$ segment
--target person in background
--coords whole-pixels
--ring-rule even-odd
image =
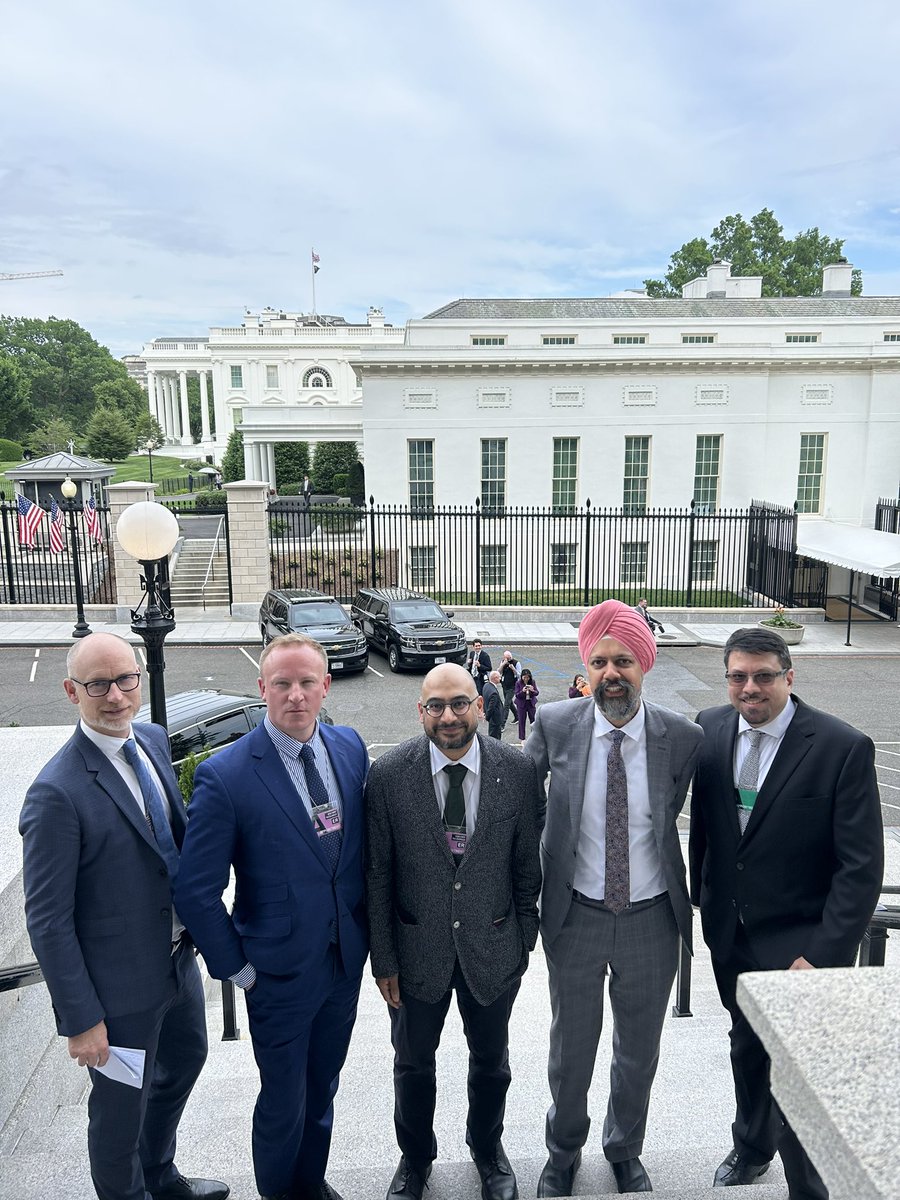
[[[657,630],[663,634],[665,631],[664,626],[649,614],[647,599],[642,597],[638,600],[637,605],[634,606],[634,610],[646,621],[654,635]]]
[[[526,718],[533,726],[535,718],[537,699],[539,692],[538,687],[529,668],[523,668],[515,690],[515,701],[518,720],[519,741],[524,742],[526,737]]]
[[[484,714],[488,724],[489,736],[497,740],[501,740],[503,725],[504,709],[499,690],[501,677],[499,671],[493,670],[484,685],[482,694]]]
[[[476,638],[473,641],[471,650],[466,661],[465,668],[473,677],[479,695],[482,695],[484,683],[492,669],[492,663],[490,657],[483,648],[481,640]]]
[[[510,650],[504,650],[500,665],[500,670],[504,707],[504,725],[514,717],[515,686],[521,672],[521,666]]]
[[[584,676],[580,674],[576,674],[571,685],[568,687],[568,698],[571,699],[581,697],[586,697],[592,695],[591,690]]]

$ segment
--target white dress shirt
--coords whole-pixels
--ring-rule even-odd
[[[751,747],[751,739],[747,735],[754,730],[762,732],[765,736],[760,740],[759,747],[760,754],[757,781],[757,792],[762,789],[763,784],[795,712],[797,705],[788,697],[788,701],[780,713],[765,725],[750,726],[741,714],[738,723],[738,734],[735,739],[734,760],[734,782],[737,789],[741,767]]]
[[[462,785],[466,811],[466,826],[467,838],[472,836],[476,823],[480,793],[480,746],[476,736],[462,759],[451,760],[432,742],[430,742],[430,760],[434,786],[440,813],[443,814],[450,782],[443,768],[449,765],[465,765],[468,769]]]

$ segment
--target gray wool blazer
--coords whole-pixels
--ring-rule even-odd
[[[546,704],[539,708],[533,729],[525,747],[525,755],[534,761],[542,786],[551,775],[541,849],[543,876],[540,910],[542,938],[551,944],[561,930],[571,903],[576,851],[579,838],[588,756],[594,729],[594,701],[589,697]],[[686,884],[686,873],[676,821],[682,809],[704,737],[696,724],[685,717],[643,699],[646,716],[647,769],[652,820],[664,876],[680,934],[689,950],[692,946],[692,911]]]
[[[373,763],[368,776],[365,801],[367,818],[366,878],[372,969],[376,979],[399,975],[401,987],[418,1000],[434,1003],[448,991],[457,958],[469,991],[482,1006],[490,1004],[524,972],[538,933],[537,899],[540,891],[539,824],[540,792],[534,765],[517,750],[478,734],[481,756],[479,805],[476,826],[458,866],[447,844],[432,777],[428,739],[424,734],[393,749]]]

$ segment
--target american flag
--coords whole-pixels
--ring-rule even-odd
[[[18,527],[18,539],[21,546],[30,547],[34,546],[36,532],[44,518],[44,511],[21,494],[17,494]]]
[[[88,535],[93,538],[97,543],[102,542],[103,538],[103,534],[101,528],[99,515],[97,512],[94,498],[92,495],[88,500],[84,502],[83,508],[84,518],[86,523]]]
[[[54,497],[51,496],[50,519],[49,545],[51,553],[57,554],[63,552],[65,540],[64,534],[63,514]]]
[[[314,249],[312,249],[311,254],[314,274],[318,272],[320,268],[318,264],[320,263],[320,257]]]

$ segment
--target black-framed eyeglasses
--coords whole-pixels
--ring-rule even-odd
[[[749,680],[760,686],[768,686],[774,683],[776,679],[785,676],[789,668],[778,671],[761,671],[753,673],[749,673],[738,671],[726,672],[725,678],[730,685],[737,686],[744,686]]]
[[[430,700],[422,706],[424,711],[433,717],[441,717],[448,706],[454,714],[461,716],[467,713],[471,705],[477,701],[478,696],[470,698],[464,697],[458,697],[448,702],[437,700]]]
[[[139,688],[142,674],[138,672],[124,674],[114,679],[100,679],[88,681],[80,681],[70,676],[71,681],[84,687],[88,696],[94,698],[100,698],[107,695],[112,685],[115,684],[120,692],[129,692]]]

